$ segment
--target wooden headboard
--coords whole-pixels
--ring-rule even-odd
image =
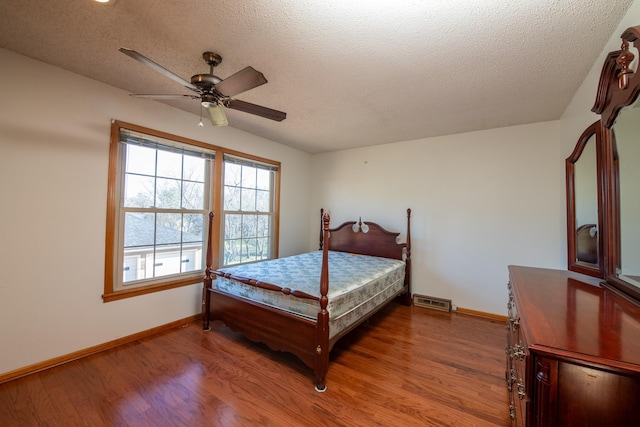
[[[406,243],[397,243],[397,238],[400,233],[392,232],[385,229],[376,223],[370,222],[363,223],[361,219],[357,222],[355,221],[345,222],[337,227],[329,229],[329,236],[328,249],[334,251],[338,251],[403,260],[403,255],[410,253],[410,219],[411,209],[407,209],[407,239]],[[320,249],[322,249],[324,244],[322,231],[320,237]],[[325,210],[321,209],[321,219]]]

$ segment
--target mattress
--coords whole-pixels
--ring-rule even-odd
[[[399,260],[333,251],[329,251],[329,284],[328,303],[330,338],[342,331],[402,290],[404,284],[405,262]],[[322,250],[261,262],[218,269],[219,271],[276,285],[320,297],[320,279],[322,259]],[[217,290],[257,302],[315,321],[319,310],[319,301],[300,298],[244,284],[231,279],[217,277],[213,284]]]

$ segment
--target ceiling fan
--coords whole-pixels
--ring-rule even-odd
[[[226,126],[228,122],[223,107],[234,109],[280,122],[286,118],[286,113],[233,98],[234,95],[244,92],[268,82],[262,73],[249,66],[224,79],[217,77],[214,73],[214,68],[221,63],[222,57],[212,52],[204,52],[202,56],[204,60],[210,67],[208,74],[197,74],[191,77],[191,82],[187,81],[134,50],[120,47],[119,51],[123,53],[182,85],[197,94],[130,94],[134,97],[156,99],[178,99],[187,97],[201,101],[201,105],[207,110],[212,124],[216,126]]]

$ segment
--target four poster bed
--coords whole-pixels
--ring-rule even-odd
[[[220,320],[231,329],[242,333],[251,340],[265,343],[273,350],[291,352],[314,370],[316,391],[324,391],[330,351],[338,340],[399,295],[404,305],[411,305],[410,272],[411,261],[410,236],[410,218],[411,210],[407,208],[407,226],[406,243],[397,243],[398,233],[387,231],[376,223],[346,222],[335,228],[330,228],[330,216],[321,210],[320,250],[304,254],[212,270],[211,231],[208,239],[203,298],[203,329],[209,330],[211,321]],[[212,229],[213,213],[210,213],[209,230]]]

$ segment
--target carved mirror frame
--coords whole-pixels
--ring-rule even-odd
[[[598,168],[602,175],[601,204],[598,209],[603,211],[602,217],[604,226],[600,237],[603,243],[604,278],[609,286],[640,302],[640,288],[626,280],[617,270],[622,262],[621,246],[620,199],[619,161],[614,130],[614,124],[621,111],[635,102],[640,92],[640,73],[631,68],[635,56],[629,49],[631,43],[637,53],[640,47],[640,25],[626,29],[621,36],[622,42],[621,50],[610,52],[605,60],[600,77],[595,104],[591,110],[600,115],[602,155],[601,164]]]
[[[602,166],[603,155],[602,150],[602,131],[600,121],[596,121],[585,130],[578,140],[572,153],[565,161],[566,168],[567,216],[568,269],[577,272],[600,278],[605,278],[604,245],[602,234],[604,222],[604,210],[605,198],[604,185],[605,179]],[[593,181],[597,184],[591,188],[587,185],[586,191],[593,191],[592,198],[595,202],[595,223],[593,227],[588,224],[580,222],[578,213],[581,203],[577,200],[580,196],[584,196],[585,182],[579,179],[579,169],[577,165],[579,160],[593,166]],[[591,239],[596,240],[595,251],[596,262],[587,261],[579,249],[580,243],[586,240]],[[587,154],[593,154],[593,159],[585,158]],[[592,150],[584,151],[591,146]]]

